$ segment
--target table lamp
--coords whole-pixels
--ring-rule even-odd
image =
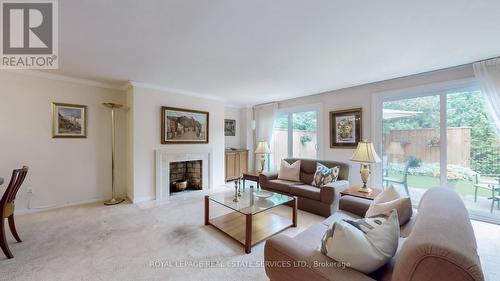
[[[370,173],[370,163],[377,163],[381,161],[374,148],[373,143],[365,141],[359,141],[357,148],[352,157],[351,161],[362,163],[360,169],[361,178],[364,184],[361,188],[358,189],[359,192],[369,193],[373,190],[365,186],[368,181]]]
[[[255,151],[255,154],[260,154],[260,160],[261,166],[259,170],[259,173],[263,172],[265,168],[266,156],[266,155],[271,153],[271,151],[270,149],[267,141],[260,141]]]
[[[390,154],[393,158],[397,156],[400,156],[405,154],[404,150],[400,142],[399,142],[391,141],[388,146],[385,150],[386,154]]]

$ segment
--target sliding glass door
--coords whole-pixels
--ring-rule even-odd
[[[500,160],[500,138],[496,133],[484,103],[484,97],[476,85],[470,82],[460,86],[452,85],[445,85],[436,90],[409,90],[408,94],[402,92],[379,95],[374,102],[375,118],[381,120],[381,124],[374,121],[375,132],[374,141],[380,144],[383,163],[377,179],[385,187],[392,184],[402,193],[408,193],[414,205],[417,205],[425,191],[430,188],[451,188],[461,196],[472,217],[496,222],[500,221]]]
[[[490,117],[484,106],[484,96],[478,89],[469,91],[459,91],[446,95],[448,141],[447,145],[448,149],[447,162],[447,185],[457,191],[463,199],[469,211],[477,215],[485,214],[491,216],[500,217],[500,201],[493,202],[493,198],[500,198],[500,191],[492,188],[500,186],[500,138],[496,134]]]
[[[271,160],[272,169],[279,169],[280,165],[281,159],[289,157],[289,150],[288,146],[290,141],[289,140],[289,114],[284,112],[278,112],[274,125],[273,136],[270,148],[272,152],[270,156]]]
[[[275,122],[271,147],[272,152],[271,157],[271,162],[274,168],[279,169],[281,159],[289,157],[300,158],[317,158],[319,149],[318,142],[318,118],[319,110],[315,109],[303,109],[301,110],[291,110],[278,112]]]
[[[403,194],[410,195],[414,202],[418,202],[426,189],[440,186],[440,147],[439,143],[440,135],[440,95],[432,95],[421,97],[383,102],[383,182],[384,186],[393,185]]]

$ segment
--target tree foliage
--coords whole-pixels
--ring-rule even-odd
[[[481,91],[467,91],[447,95],[447,124],[448,128],[455,127],[471,127],[471,167],[474,171],[485,174],[500,174],[500,145],[499,138],[496,134],[483,104],[483,97]],[[406,130],[426,128],[434,128],[439,129],[440,119],[440,99],[439,95],[435,95],[384,103],[384,108],[402,110],[422,112],[414,116],[404,118],[385,120],[383,126],[384,132],[395,130]]]
[[[317,132],[317,111],[308,111],[306,112],[302,112],[292,113],[292,125],[293,130],[297,130],[309,132]],[[276,119],[274,127],[278,129],[288,129],[288,113],[279,113]]]

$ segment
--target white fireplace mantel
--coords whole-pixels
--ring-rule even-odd
[[[209,169],[210,165],[211,149],[201,150],[202,149],[188,150],[174,150],[158,149],[155,151],[156,165],[156,200],[166,200],[170,195],[170,180],[169,167],[171,162],[191,161],[202,160],[202,189],[208,189],[210,185],[210,173]]]

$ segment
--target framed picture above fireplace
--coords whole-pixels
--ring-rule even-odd
[[[209,143],[209,112],[163,106],[161,109],[161,144],[182,144],[205,143]]]

